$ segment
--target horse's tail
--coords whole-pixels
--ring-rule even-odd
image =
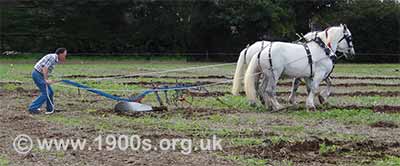
[[[233,82],[232,91],[231,91],[233,95],[239,95],[239,92],[241,88],[241,81],[243,76],[243,72],[245,67],[245,53],[247,48],[240,52],[240,55],[238,59],[235,74],[233,80]]]
[[[257,98],[256,84],[255,83],[256,75],[258,75],[259,68],[258,67],[258,60],[259,60],[257,56],[253,56],[255,57],[252,57],[250,62],[247,68],[244,79],[245,80],[244,87],[247,98],[251,101],[249,102],[256,102]]]

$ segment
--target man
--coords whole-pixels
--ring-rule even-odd
[[[34,114],[39,113],[39,109],[43,104],[45,101],[47,106],[46,108],[47,110],[45,114],[50,114],[54,113],[53,91],[50,85],[51,84],[56,82],[48,79],[49,75],[49,73],[51,73],[54,68],[56,64],[65,62],[65,61],[67,54],[67,50],[64,48],[58,48],[55,53],[51,54],[48,54],[42,58],[35,64],[34,69],[32,72],[32,77],[34,82],[39,89],[41,94],[32,102],[28,109],[30,113]]]

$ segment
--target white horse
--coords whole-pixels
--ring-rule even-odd
[[[241,80],[243,79],[244,71],[246,67],[246,64],[248,64],[253,56],[260,54],[263,49],[267,47],[272,42],[268,41],[258,41],[253,44],[248,46],[240,52],[240,56],[239,56],[233,81],[232,91],[231,91],[233,95],[239,95],[239,93],[241,89]],[[301,79],[294,79],[291,93],[290,97],[290,101],[292,104],[296,104],[295,101],[295,94],[297,90],[300,83]],[[313,40],[318,32],[319,31],[313,31],[315,32],[310,32],[300,38],[300,39],[296,41],[294,42],[302,43],[300,42],[303,38],[306,42]],[[322,103],[326,100],[330,93],[330,89],[328,89],[324,91],[326,95],[319,95],[320,102]],[[259,74],[255,75],[256,83],[256,88],[258,91],[258,85],[259,81],[258,80],[260,79]],[[331,84],[330,78],[328,78],[324,80],[329,88]],[[260,98],[262,99],[262,97],[259,93]],[[309,87],[306,88],[309,89]]]
[[[243,78],[244,72],[246,68],[246,64],[249,64],[252,57],[256,56],[265,48],[270,45],[271,41],[258,41],[253,44],[248,46],[240,52],[240,55],[238,59],[234,77],[233,80],[233,84],[231,93],[234,95],[239,95],[239,93],[241,89],[241,85]],[[303,36],[306,41],[309,41],[315,38],[317,32],[310,32]],[[258,80],[258,74],[257,76],[256,80]]]
[[[306,103],[307,108],[315,109],[314,101],[314,97],[319,87],[320,82],[328,77],[333,68],[333,61],[325,53],[324,49],[316,42],[308,42],[306,44],[311,54],[312,60],[312,71],[307,57],[308,55],[305,50],[305,46],[297,44],[282,42],[274,42],[262,51],[259,58],[255,57],[252,58],[245,74],[245,90],[247,97],[251,102],[255,102],[257,98],[255,83],[257,73],[260,72],[264,75],[265,83],[264,90],[264,97],[265,103],[271,106],[273,110],[279,110],[283,108],[276,99],[275,92],[277,82],[282,74],[286,75],[293,78],[304,78],[309,89],[308,97]],[[346,26],[341,24],[340,26],[329,28],[322,32],[317,32],[317,37],[334,52],[338,51],[343,52],[346,58],[350,55],[354,55],[355,53],[352,42],[350,30]],[[326,93],[329,95],[330,91],[330,87],[327,87]],[[294,87],[298,86],[298,83],[295,84],[296,80],[294,80]],[[271,57],[272,67],[270,64],[270,57]],[[290,97],[294,99],[294,95]]]

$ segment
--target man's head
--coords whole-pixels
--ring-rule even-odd
[[[57,48],[55,53],[58,55],[58,60],[61,62],[65,62],[67,54],[67,52],[66,48]]]

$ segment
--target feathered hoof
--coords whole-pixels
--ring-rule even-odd
[[[317,110],[315,106],[307,106],[307,111],[312,112],[316,112]]]
[[[256,107],[257,106],[257,102],[253,100],[249,100],[249,105],[252,107]]]
[[[233,91],[231,92],[233,96],[240,96],[240,93],[235,91],[234,93]]]

